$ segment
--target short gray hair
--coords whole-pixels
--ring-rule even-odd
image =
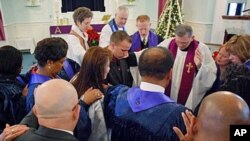
[[[181,24],[177,26],[175,31],[175,35],[180,36],[178,37],[182,37],[187,34],[189,35],[187,36],[191,37],[193,34],[193,30],[191,26],[183,24]]]
[[[76,25],[78,21],[81,23],[86,19],[89,18],[93,18],[93,14],[91,10],[89,8],[85,7],[80,7],[76,9],[75,8],[73,15],[73,19]]]
[[[116,15],[118,12],[125,11],[123,12],[128,12],[128,8],[124,5],[119,6],[116,10]]]

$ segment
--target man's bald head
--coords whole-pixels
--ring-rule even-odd
[[[76,91],[72,84],[64,80],[60,79],[54,79],[46,82],[39,86],[35,91],[35,96],[34,94],[35,100],[35,104],[34,106],[36,110],[37,116],[39,118],[61,118],[67,116],[71,116],[70,114],[78,102],[77,92]]]
[[[243,99],[236,95],[230,92],[223,91],[219,91],[212,94],[208,96],[203,100],[200,108],[198,113],[197,122],[197,132],[200,133],[199,135],[204,137],[204,135],[211,136],[209,137],[216,136],[220,140],[229,140],[229,129],[230,125],[237,124],[249,124],[249,108],[247,104]]]
[[[161,47],[152,47],[154,48],[150,48],[144,51],[143,52],[139,59],[139,66],[138,64],[140,75],[143,77],[151,77],[160,80],[164,79],[165,75],[170,71],[173,66],[174,60],[172,55],[168,49]]]

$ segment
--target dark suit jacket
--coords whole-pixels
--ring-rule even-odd
[[[138,66],[136,56],[134,52],[129,52],[129,56],[127,58],[119,59],[118,59],[114,57],[113,58],[110,63],[110,70],[107,77],[106,82],[109,83],[114,86],[120,84],[122,84],[131,87],[133,83],[133,78],[130,71],[130,67]]]
[[[52,129],[44,127],[45,126],[40,126],[37,130],[33,129],[28,130],[27,132],[20,136],[16,139],[13,141],[78,141],[74,136],[66,132]]]

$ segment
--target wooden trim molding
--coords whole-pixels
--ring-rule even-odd
[[[222,19],[227,20],[250,20],[250,15],[246,15],[240,16],[239,15],[235,16],[230,16],[224,15],[223,14]]]

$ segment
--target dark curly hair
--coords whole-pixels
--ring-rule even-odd
[[[22,65],[22,61],[23,59],[21,51],[12,46],[7,45],[0,48],[0,74],[4,75],[13,76],[14,79],[19,73],[20,73]]]
[[[227,67],[225,77],[226,78],[224,83],[222,84],[220,89],[224,91],[229,91],[234,93],[240,96],[247,102],[248,106],[250,106],[250,93],[249,95],[250,89],[250,70],[244,65],[231,64]]]
[[[59,37],[53,37],[51,38],[46,38],[38,42],[34,53],[35,54],[35,58],[38,62],[38,65],[42,67],[44,67],[46,64],[48,60],[55,61],[57,61],[65,57],[68,49],[68,45],[65,40]]]

